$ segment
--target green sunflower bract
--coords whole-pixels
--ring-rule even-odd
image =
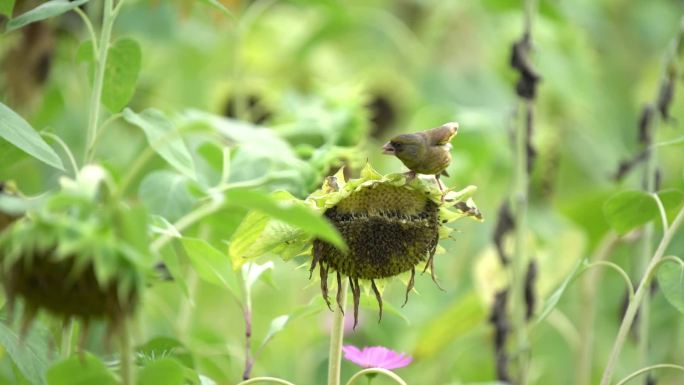
[[[322,294],[329,306],[328,291],[328,273],[335,270],[338,286],[341,286],[342,275],[348,277],[354,300],[354,314],[356,323],[360,298],[360,279],[369,281],[379,304],[381,318],[382,314],[382,297],[375,280],[392,277],[410,271],[406,294],[406,301],[414,283],[416,267],[424,263],[423,271],[429,269],[435,282],[433,259],[438,247],[439,239],[449,236],[452,230],[445,225],[465,216],[482,220],[482,216],[470,197],[477,188],[470,186],[460,191],[447,191],[444,196],[432,179],[428,180],[419,178],[407,179],[406,175],[397,173],[382,176],[368,164],[363,170],[360,178],[345,181],[341,172],[327,179],[323,187],[309,196],[307,202],[322,212],[335,226],[342,235],[349,248],[346,254],[330,244],[318,239],[313,240],[313,258],[311,269],[319,268]]]
[[[38,311],[42,309],[65,319],[77,319],[83,322],[85,329],[91,319],[106,319],[110,334],[116,332],[125,318],[133,313],[137,305],[144,281],[152,260],[148,251],[145,210],[127,207],[117,202],[108,201],[108,191],[101,185],[106,175],[100,167],[88,166],[77,181],[64,179],[60,190],[44,198],[42,202],[0,233],[0,278],[7,296],[10,311],[19,298],[24,303],[23,330],[27,329]]]

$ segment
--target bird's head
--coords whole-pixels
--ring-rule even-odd
[[[412,157],[416,157],[421,149],[421,146],[425,146],[424,140],[418,134],[403,134],[395,137],[383,145],[383,154],[394,155],[401,159]]]

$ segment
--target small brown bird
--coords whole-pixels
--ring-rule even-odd
[[[434,175],[440,190],[444,191],[441,183],[439,179],[440,175],[448,175],[445,170],[451,162],[451,156],[450,152],[451,146],[450,141],[457,133],[459,125],[455,122],[449,122],[437,128],[410,134],[403,134],[395,137],[385,144],[382,148],[384,154],[394,155],[401,160],[404,165],[410,169],[409,175],[412,177],[417,173],[429,175]]]

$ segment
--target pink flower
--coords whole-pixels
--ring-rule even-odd
[[[403,353],[399,353],[381,346],[366,347],[361,350],[353,345],[343,345],[344,358],[364,368],[383,368],[389,370],[404,367],[410,364],[413,358]]]

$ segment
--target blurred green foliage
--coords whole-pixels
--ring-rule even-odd
[[[325,177],[344,165],[357,172],[367,159],[383,173],[402,171],[399,160],[381,155],[380,144],[397,133],[435,127],[447,121],[459,121],[447,186],[478,185],[477,202],[487,221],[483,226],[460,221],[455,234],[440,243],[447,251],[434,260],[443,292],[435,288],[428,276],[417,276],[417,295],[377,324],[374,306],[362,306],[360,326],[346,335],[345,342],[357,345],[382,345],[414,355],[414,363],[396,371],[410,384],[451,385],[494,381],[493,331],[486,321],[494,292],[504,281],[491,240],[499,204],[510,195],[514,160],[511,139],[516,99],[514,91],[515,73],[509,67],[510,44],[522,33],[522,3],[503,0],[468,2],[430,0],[260,1],[126,0],[112,32],[122,70],[110,73],[105,107],[122,115],[103,126],[94,157],[122,183],[141,154],[149,151],[150,159],[129,182],[126,198],[144,203],[152,214],[153,234],[174,236],[173,223],[222,193],[219,187],[232,184],[268,191],[284,190],[301,199],[320,186]],[[677,33],[684,5],[681,1],[541,0],[535,21],[533,58],[542,77],[536,107],[536,126],[533,142],[539,153],[532,175],[529,219],[531,256],[539,261],[538,297],[547,299],[581,260],[590,256],[624,213],[605,203],[617,192],[642,188],[639,168],[618,183],[613,178],[620,161],[638,153],[637,126],[641,106],[656,96],[670,39]],[[229,268],[227,242],[254,204],[227,206],[183,230],[184,242],[170,241],[160,252],[175,281],[155,281],[148,286],[134,333],[141,363],[152,362],[140,377],[166,373],[177,384],[181,364],[195,371],[181,374],[189,381],[235,385],[244,371],[244,325],[238,285],[246,279]],[[85,153],[92,65],[83,44],[89,33],[73,11],[49,20],[1,36],[0,99],[38,130],[53,133],[62,138],[80,162]],[[265,339],[272,340],[260,351],[252,374],[278,376],[302,385],[325,383],[331,313],[323,309],[316,284],[308,280],[309,257],[301,255],[286,263],[276,257],[259,260],[265,270],[251,287],[254,349]],[[584,306],[579,285],[570,284],[550,316],[531,329],[531,384],[576,384]],[[621,319],[624,282],[617,274],[604,273],[594,304],[598,311],[594,329],[593,382],[597,382]],[[60,172],[15,148],[5,135],[0,142],[0,181],[11,180],[28,196],[57,189]],[[661,292],[655,292],[651,306],[651,362],[684,362],[684,324]],[[0,325],[0,384],[40,383],[34,368],[16,364],[18,343],[11,330]],[[682,146],[672,145],[658,150],[663,189],[684,190]],[[51,331],[33,330],[26,343],[42,366],[58,360],[45,349],[59,339],[59,327],[47,317],[42,318]],[[657,130],[657,143],[683,136],[677,120],[684,116],[684,98],[676,94],[671,110],[674,120]],[[637,278],[636,247],[619,245],[610,258]],[[617,378],[632,372],[638,363],[635,338],[630,339],[622,353]],[[113,354],[102,346],[96,332],[87,342],[88,350],[107,361]],[[384,295],[394,306],[403,302],[403,284],[389,284]],[[74,372],[75,358],[52,367],[46,379]],[[684,377],[680,372],[657,372],[658,384],[680,384]],[[642,223],[655,216],[650,200],[634,213]],[[669,250],[683,258],[684,238],[680,231]],[[96,21],[100,17],[99,2],[91,1],[83,10]],[[38,1],[15,1],[15,15],[37,6]],[[669,284],[668,296],[680,290],[670,271],[660,278]],[[70,164],[59,145],[47,138],[64,165]],[[355,372],[351,363],[343,363],[343,379]],[[0,12],[8,12],[8,3],[1,2]],[[390,383],[378,377],[373,384]]]

